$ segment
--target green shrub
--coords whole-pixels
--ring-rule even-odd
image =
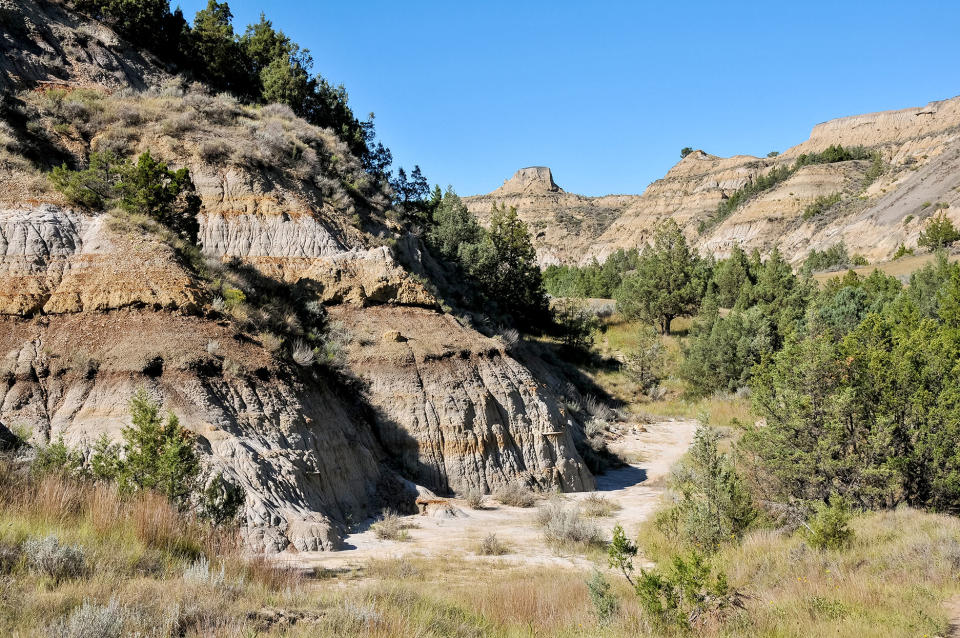
[[[811,272],[815,272],[849,266],[851,263],[851,259],[847,251],[845,244],[841,241],[821,251],[815,249],[810,252],[803,264],[803,268]]]
[[[593,344],[595,333],[601,329],[602,325],[598,318],[588,310],[583,302],[573,298],[564,298],[556,301],[552,309],[554,319],[561,341],[564,346],[573,350],[580,350],[588,348]]]
[[[878,179],[885,171],[886,167],[880,154],[876,152],[873,157],[873,160],[865,175],[864,187],[868,186]]]
[[[90,463],[94,477],[103,480],[116,480],[121,492],[130,493],[142,490],[156,490],[175,503],[185,507],[196,489],[199,470],[199,464],[190,434],[180,426],[176,416],[169,412],[165,424],[160,415],[160,406],[150,398],[141,388],[130,400],[132,425],[122,430],[123,445],[111,445],[104,436],[98,441],[91,456]]]
[[[643,569],[635,587],[644,613],[655,623],[663,626],[684,629],[688,629],[704,622],[711,616],[721,615],[731,607],[742,608],[741,594],[730,589],[724,573],[712,574],[713,568],[702,555],[694,551],[687,557],[675,555],[669,570],[648,572]]]
[[[906,248],[905,244],[901,243],[894,254],[892,259],[897,260],[905,256],[914,254],[914,248]]]
[[[874,159],[877,155],[873,152],[861,146],[845,148],[841,145],[832,145],[820,153],[801,154],[796,161],[794,166],[797,168],[808,165],[833,163],[856,160]]]
[[[608,564],[610,568],[620,571],[628,582],[633,586],[635,586],[632,576],[633,568],[633,559],[637,554],[638,550],[637,546],[628,539],[620,523],[614,525],[611,543],[608,547]]]
[[[608,298],[612,297],[622,281],[625,274],[636,269],[639,259],[639,251],[635,249],[629,250],[619,249],[605,259],[602,265],[595,260],[590,264],[583,266],[557,265],[551,264],[544,269],[543,276],[545,289],[552,297],[571,297]]]
[[[757,517],[757,513],[744,483],[736,472],[729,456],[720,452],[718,446],[719,434],[708,426],[702,426],[698,429],[687,457],[676,466],[670,480],[670,486],[676,497],[672,515],[659,521],[662,525],[669,519],[672,529],[663,529],[664,533],[678,534],[682,540],[706,552],[715,551],[724,542],[741,536]]]
[[[93,208],[116,207],[128,213],[149,216],[192,243],[196,243],[199,230],[197,216],[201,205],[187,167],[172,171],[162,162],[153,158],[148,151],[140,155],[135,164],[109,151],[91,153],[87,169],[73,171],[64,165],[54,168],[50,175],[50,182],[73,203]]]
[[[82,474],[84,458],[78,450],[71,450],[65,444],[61,434],[56,441],[44,446],[37,446],[35,459],[31,466],[31,474],[40,477],[53,474],[68,477]]]
[[[606,625],[616,614],[619,608],[619,602],[616,596],[611,591],[611,586],[600,570],[595,568],[592,573],[591,578],[586,582],[588,591],[597,621],[601,625]]]
[[[222,473],[217,473],[203,491],[201,507],[201,514],[206,518],[217,524],[221,524],[237,520],[237,516],[245,502],[245,493],[242,487],[233,482],[224,479]]]
[[[849,525],[852,515],[849,505],[845,498],[834,494],[829,500],[829,504],[818,503],[815,508],[815,514],[809,519],[806,537],[811,546],[820,549],[842,550],[848,548],[852,542],[854,533]]]
[[[706,219],[700,222],[698,232],[703,234],[723,221],[727,218],[742,205],[759,194],[775,187],[792,176],[796,168],[782,166],[773,168],[766,173],[758,175],[719,204],[715,212]]]
[[[918,241],[918,246],[926,248],[930,250],[936,250],[950,245],[960,238],[960,234],[954,226],[951,220],[941,213],[930,220],[927,225],[925,231],[921,232]]]
[[[836,192],[830,195],[822,195],[817,197],[814,201],[805,208],[801,218],[807,220],[820,215],[842,199],[842,192]]]

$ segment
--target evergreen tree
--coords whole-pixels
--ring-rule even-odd
[[[737,474],[729,457],[718,450],[719,435],[711,427],[701,426],[697,431],[687,459],[677,465],[671,478],[671,487],[678,496],[673,517],[683,538],[703,551],[712,552],[719,548],[722,542],[740,536],[755,519],[757,515],[745,486]]]
[[[547,303],[540,270],[526,224],[519,218],[516,208],[494,205],[488,234],[475,252],[476,265],[474,270],[488,299],[493,300],[523,326],[530,328],[544,325],[547,317]]]
[[[213,83],[243,97],[255,97],[259,82],[253,71],[253,66],[236,40],[232,24],[232,13],[227,2],[208,1],[207,7],[196,14],[191,32],[192,52],[196,67],[199,73]]]
[[[171,501],[184,504],[194,490],[200,467],[189,435],[180,425],[176,416],[169,412],[165,423],[160,414],[160,406],[141,389],[131,398],[130,405],[132,425],[123,430],[123,454],[117,472],[119,485],[123,491],[135,491],[143,489],[154,489],[166,495]]]
[[[714,269],[712,281],[715,285],[717,301],[721,307],[728,308],[734,307],[744,286],[748,283],[752,283],[750,276],[750,263],[746,254],[738,244],[734,244],[729,257],[719,262]]]
[[[937,250],[943,248],[952,244],[960,238],[960,234],[954,226],[952,222],[945,214],[941,213],[930,220],[927,225],[924,231],[919,234],[918,245],[932,250]]]
[[[427,234],[428,245],[440,256],[449,261],[463,263],[466,256],[468,246],[475,245],[481,241],[484,231],[459,197],[452,189],[448,189],[433,212],[433,222]],[[470,265],[464,262],[465,269],[470,271]]]
[[[671,218],[657,228],[652,245],[648,246],[640,256],[636,272],[624,278],[616,297],[619,311],[629,318],[638,318],[659,324],[661,334],[669,334],[672,320],[679,316],[689,316],[695,312],[704,294],[709,273],[701,259],[688,245],[678,225]]]

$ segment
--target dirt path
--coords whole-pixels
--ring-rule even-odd
[[[458,511],[457,517],[448,518],[414,515],[405,517],[405,521],[413,526],[409,531],[410,541],[380,541],[370,529],[347,536],[346,541],[349,548],[341,551],[302,553],[288,558],[305,565],[339,570],[359,567],[371,559],[398,558],[407,556],[477,558],[476,549],[482,538],[493,532],[511,551],[500,558],[506,562],[579,566],[588,565],[587,559],[579,555],[560,555],[543,545],[535,520],[536,508],[519,508],[502,505],[489,501],[490,509],[472,511],[461,499],[448,499]],[[613,449],[639,459],[633,464],[598,477],[597,492],[623,507],[611,517],[596,520],[608,536],[616,522],[622,524],[629,535],[635,534],[638,526],[653,512],[664,489],[664,478],[690,445],[697,425],[695,421],[666,421],[645,426],[647,431],[628,433],[610,445]],[[582,499],[590,493],[575,493],[563,495],[570,500]]]
[[[949,620],[949,629],[947,634],[947,638],[960,638],[960,595],[954,595],[944,603],[944,608],[947,613]]]

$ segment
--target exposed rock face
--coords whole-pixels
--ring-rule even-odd
[[[475,488],[486,492],[518,480],[546,489],[569,491],[593,489],[593,479],[575,450],[571,427],[558,400],[529,370],[505,353],[501,343],[462,327],[453,317],[428,311],[381,306],[360,312],[343,307],[334,310],[334,317],[348,325],[354,337],[348,356],[350,368],[366,381],[381,440],[400,462],[405,474],[439,493],[462,492]]]
[[[162,76],[150,60],[116,36],[111,30],[100,24],[80,19],[66,11],[55,3],[45,2],[41,5],[31,0],[0,0],[0,48],[4,53],[0,58],[0,90],[7,91],[28,87],[36,81],[59,82],[142,88]]]
[[[108,221],[107,215],[83,216],[72,210],[49,205],[0,210],[0,313],[19,315],[107,310],[131,306],[191,309],[197,307],[201,294],[192,276],[178,265],[171,248],[156,240],[118,244],[104,228]]]
[[[463,198],[468,208],[484,224],[488,223],[493,205],[503,205],[516,207],[520,216],[527,224],[533,236],[539,262],[544,265],[569,261],[573,248],[570,243],[580,246],[588,244],[590,239],[598,237],[616,217],[622,213],[624,205],[623,197],[591,198],[565,192],[554,183],[551,171],[548,167],[522,168],[499,188],[489,194]]]
[[[291,545],[301,550],[335,549],[348,516],[363,518],[370,508],[398,497],[409,502],[417,493],[382,463],[386,456],[368,424],[339,386],[298,379],[294,371],[279,365],[256,344],[235,341],[230,327],[199,318],[148,311],[127,310],[104,313],[81,313],[39,317],[29,322],[11,317],[0,318],[0,414],[4,423],[31,428],[37,438],[63,436],[68,445],[89,446],[103,431],[116,438],[129,421],[127,400],[138,387],[146,387],[195,432],[207,463],[246,490],[246,533],[253,547],[273,552]],[[239,362],[252,369],[223,376],[222,369],[226,362]],[[217,357],[205,354],[211,340],[221,344]],[[161,357],[162,364],[145,373],[146,363]]]
[[[523,168],[517,171],[512,178],[506,180],[502,186],[495,190],[492,194],[503,196],[510,195],[553,193],[564,192],[554,183],[550,168],[542,166]]]
[[[822,249],[842,240],[851,252],[863,253],[870,261],[888,259],[900,244],[914,245],[933,208],[923,202],[949,204],[944,212],[956,222],[960,221],[960,180],[958,154],[960,139],[960,97],[931,103],[924,107],[841,118],[814,126],[809,139],[773,158],[738,156],[723,159],[697,150],[688,155],[639,195],[584,197],[567,193],[551,197],[498,189],[487,195],[465,198],[470,209],[484,221],[494,203],[514,205],[533,231],[540,263],[584,263],[596,258],[601,261],[618,248],[643,247],[657,225],[669,216],[679,223],[692,243],[703,252],[725,257],[734,244],[766,251],[776,245],[796,264],[813,249]],[[864,146],[879,152],[886,166],[884,174],[867,186],[866,174],[871,163],[867,160],[805,166],[786,181],[748,201],[724,221],[701,234],[697,227],[714,212],[721,201],[752,180],[778,166],[792,166],[801,153],[817,153],[834,144],[850,147]],[[841,193],[841,201],[822,216],[804,221],[803,211],[819,197]]]

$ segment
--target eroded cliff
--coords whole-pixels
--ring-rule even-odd
[[[143,56],[126,57],[129,47],[101,25],[81,19],[58,6],[29,2],[1,6],[15,29],[4,32],[5,88],[10,88],[3,125],[0,186],[0,421],[6,430],[28,430],[38,445],[57,438],[85,450],[104,432],[114,440],[129,422],[128,399],[142,386],[196,436],[208,477],[218,473],[244,488],[243,528],[252,546],[265,551],[335,549],[346,528],[385,507],[410,509],[419,488],[444,493],[520,481],[537,488],[574,490],[592,487],[593,480],[572,442],[580,423],[560,410],[557,396],[496,342],[444,314],[422,277],[413,276],[394,257],[393,243],[412,242],[384,215],[390,194],[361,169],[360,163],[332,131],[309,125],[283,106],[250,107],[169,76]],[[131,158],[145,151],[175,167],[189,167],[201,201],[199,250],[175,241],[161,228],[123,212],[76,207],[51,188],[42,170],[65,160],[80,165],[89,152],[106,150]],[[330,332],[322,362],[294,361],[291,353],[305,313],[325,322]],[[56,64],[36,61],[48,49],[62,53]]]

